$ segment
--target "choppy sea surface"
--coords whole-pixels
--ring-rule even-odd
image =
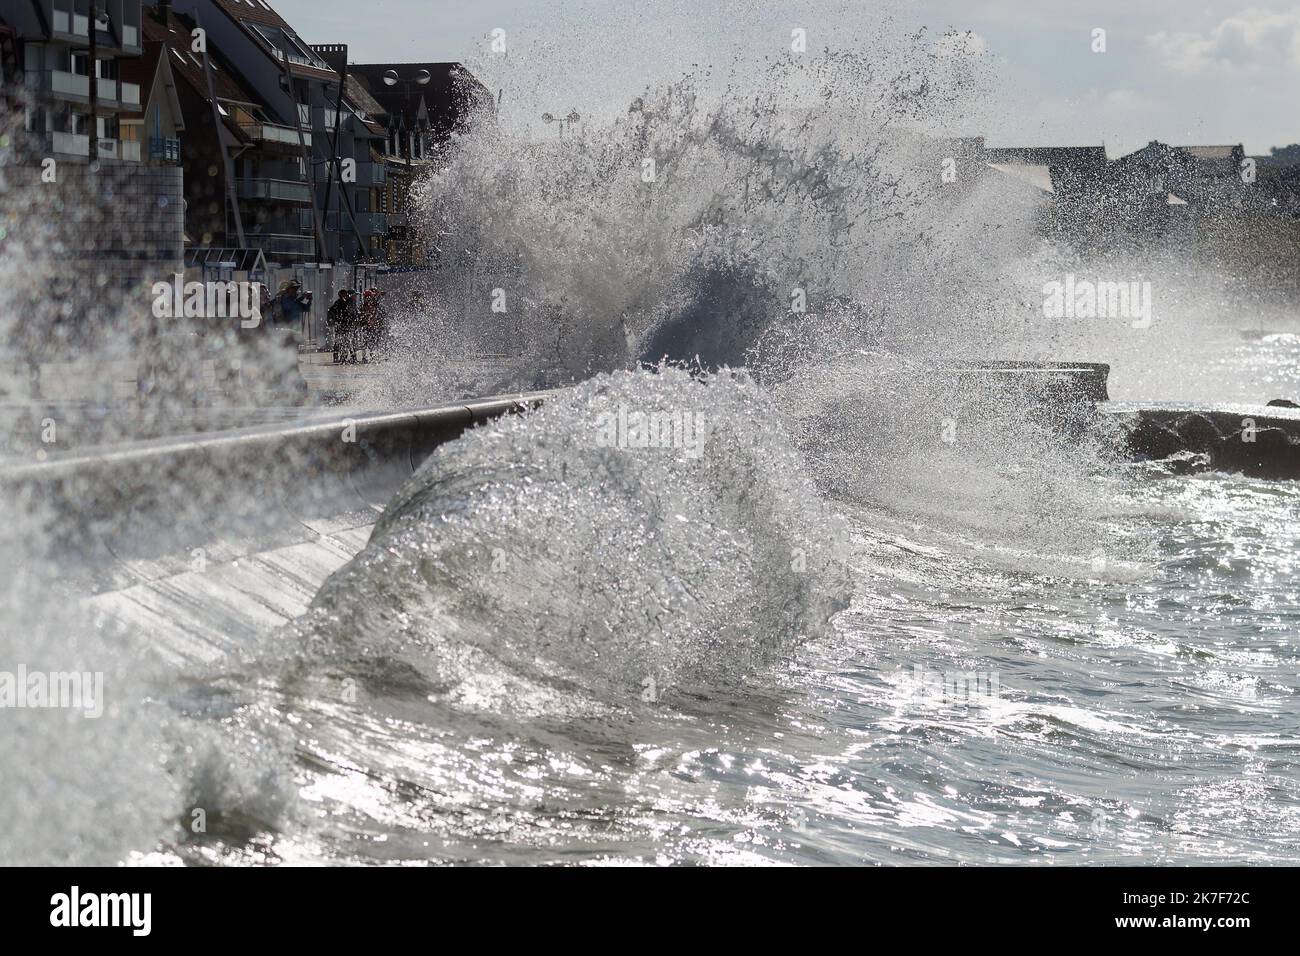
[[[438,449],[388,507],[362,550],[324,582],[305,616],[226,652],[229,634],[184,635],[214,652],[202,666],[166,652],[167,626],[122,628],[78,611],[45,553],[42,502],[0,501],[0,671],[10,662],[104,671],[109,710],[97,722],[64,712],[6,711],[0,739],[0,862],[102,864],[1293,863],[1300,861],[1299,485],[1125,463],[1102,430],[1083,433],[1018,399],[953,376],[952,362],[1002,358],[1110,362],[1116,400],[1218,403],[1300,399],[1300,334],[1294,302],[1260,286],[1260,261],[1204,261],[1181,249],[1074,251],[1041,234],[1042,198],[982,169],[949,185],[938,176],[954,129],[973,131],[1000,109],[983,40],[958,30],[917,30],[915,4],[801,1],[814,37],[807,55],[790,50],[787,6],[730,0],[592,8],[512,35],[510,54],[470,64],[501,110],[447,143],[414,211],[442,253],[428,285],[395,288],[391,352],[350,408],[394,409],[565,384],[541,409],[479,428]],[[1153,322],[1045,319],[1043,285],[1071,275],[1151,283]],[[59,257],[10,245],[0,263],[0,326],[43,329],[34,308],[75,313],[44,290]],[[203,525],[203,492],[231,479],[218,467],[194,477],[194,507],[176,523]],[[161,401],[140,434],[161,434],[194,409]],[[176,381],[197,377],[193,356],[179,346],[158,357]],[[536,118],[570,104],[585,118],[558,136]],[[483,352],[512,359],[502,375],[466,360]],[[247,500],[275,505],[275,489],[249,485]]]
[[[946,447],[927,452],[924,472],[910,459],[854,470],[841,432],[829,452],[750,383],[640,373],[598,378],[539,413],[482,430],[439,451],[384,518],[364,553],[327,583],[310,614],[179,707],[230,740],[262,739],[257,748],[224,745],[240,797],[207,835],[161,850],[162,858],[226,863],[385,862],[532,863],[1285,863],[1300,857],[1300,715],[1298,689],[1300,486],[1218,474],[1170,477],[1155,466],[1073,464],[1041,447],[993,462]],[[634,406],[715,415],[702,454],[602,445],[600,416]]]

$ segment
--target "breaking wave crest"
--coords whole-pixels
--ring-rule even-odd
[[[436,451],[385,513],[364,552],[323,586],[309,619],[319,651],[334,656],[360,652],[406,654],[444,696],[483,700],[486,683],[557,682],[608,702],[625,702],[653,687],[656,698],[734,683],[827,627],[831,614],[843,606],[848,594],[846,529],[823,505],[769,400],[746,376],[728,373],[696,378],[679,369],[664,370],[601,375],[549,400],[539,411],[494,423]]]

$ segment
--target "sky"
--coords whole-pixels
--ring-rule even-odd
[[[1300,140],[1300,0],[820,0],[370,0],[270,0],[309,43],[348,42],[353,62],[466,61],[474,68],[489,57],[492,32],[501,29],[512,51],[532,49],[543,96],[553,94],[556,113],[592,109],[596,99],[629,102],[650,82],[667,83],[696,64],[722,64],[738,50],[783,50],[792,27],[806,28],[810,50],[871,47],[877,26],[887,18],[899,29],[924,26],[937,36],[948,30],[972,31],[967,43],[986,58],[996,82],[993,93],[954,135],[985,135],[992,145],[1106,145],[1112,156],[1128,153],[1154,139],[1178,145],[1243,143],[1250,155]]]

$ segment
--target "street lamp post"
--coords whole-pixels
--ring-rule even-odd
[[[570,132],[573,124],[578,122],[581,118],[576,110],[572,110],[567,116],[560,118],[554,116],[548,112],[542,114],[541,119],[549,125],[554,122],[558,122],[559,126],[558,130],[560,138],[563,138],[566,123],[570,128]]]
[[[399,117],[398,131],[405,133],[405,114],[410,111],[410,95],[413,88],[428,86],[432,78],[430,72],[426,69],[421,69],[412,78],[402,78],[396,70],[390,69],[383,74],[382,79],[385,85],[391,88],[402,86],[405,95],[403,110]],[[412,117],[412,128],[418,128],[418,117]],[[408,152],[407,159],[411,158]]]

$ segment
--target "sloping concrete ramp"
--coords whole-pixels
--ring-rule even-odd
[[[90,598],[94,607],[157,638],[161,652],[182,659],[213,660],[254,634],[264,632],[303,613],[324,579],[361,550],[386,503],[438,445],[498,416],[520,412],[545,400],[545,392],[400,413],[364,416],[295,427],[273,426],[155,441],[61,457],[0,470],[0,491],[38,522],[33,539],[69,597]]]

